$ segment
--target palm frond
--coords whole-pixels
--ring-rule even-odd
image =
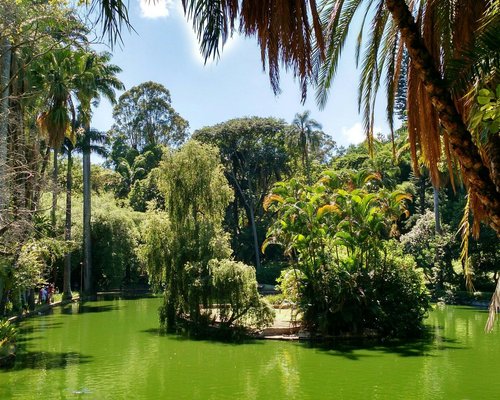
[[[358,88],[358,108],[362,112],[365,131],[367,139],[367,143],[370,155],[373,155],[374,121],[374,107],[385,62],[384,51],[380,51],[381,46],[384,33],[392,24],[392,20],[388,19],[389,15],[384,6],[384,2],[380,0],[372,21],[372,31],[366,48],[362,66],[361,79]]]
[[[494,86],[495,83],[500,81],[499,75],[500,71],[500,14],[497,14],[496,18],[492,18],[490,23],[484,26],[478,33],[473,44],[467,49],[463,50],[459,56],[450,61],[447,70],[447,79],[453,83],[452,89],[456,96],[460,97],[467,93],[467,100],[470,100],[470,95],[474,93],[469,91],[471,84],[480,81],[483,86],[487,86],[490,82]]]
[[[331,0],[325,3],[321,11],[321,18],[323,26],[325,26],[324,33],[326,39],[325,43],[326,53],[325,60],[319,70],[316,95],[316,99],[321,109],[327,104],[329,90],[335,76],[340,58],[348,33],[352,20],[356,12],[363,1],[361,0],[341,0],[337,1]],[[369,0],[366,10],[365,15],[366,16],[374,0]]]
[[[323,58],[323,39],[319,17],[315,0],[299,0],[295,1],[281,0],[199,0],[181,0],[187,17],[191,19],[201,45],[201,51],[206,60],[211,57],[217,57],[227,39],[236,29],[235,25],[236,19],[240,17],[239,31],[248,36],[256,36],[261,50],[261,56],[263,67],[268,69],[271,85],[275,93],[279,93],[279,70],[281,65],[291,70],[295,77],[299,78],[302,90],[302,101],[306,98],[308,84],[314,79],[313,57]],[[314,39],[317,46],[316,52],[313,48]]]
[[[470,258],[468,254],[469,245],[470,229],[470,222],[469,224],[470,217],[469,215],[471,207],[471,190],[469,189],[467,197],[467,201],[464,209],[462,218],[460,224],[459,232],[460,232],[462,237],[461,246],[460,259],[463,266],[467,289],[471,292],[474,291],[473,282],[473,274],[472,269],[470,263]]]
[[[134,30],[130,22],[127,6],[123,0],[85,0],[91,14],[95,12],[98,14],[97,23],[101,24],[103,31],[102,36],[107,35],[109,41],[113,46],[118,41],[122,42],[122,37],[121,32],[123,25],[130,30]]]

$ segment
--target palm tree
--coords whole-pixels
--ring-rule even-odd
[[[320,138],[318,134],[321,131],[322,127],[316,120],[310,118],[310,111],[307,110],[302,113],[296,113],[292,124],[297,130],[297,139],[296,143],[299,148],[301,153],[302,165],[306,173],[307,183],[311,185],[310,166],[310,151],[318,149]]]
[[[111,59],[111,53],[97,53],[90,51],[86,51],[79,59],[78,65],[79,71],[76,81],[76,97],[80,104],[80,114],[82,125],[84,130],[82,150],[83,154],[83,237],[84,241],[83,245],[84,251],[83,265],[84,271],[84,293],[91,293],[92,289],[92,285],[91,272],[92,268],[91,261],[91,242],[90,229],[91,207],[90,174],[90,154],[92,150],[92,131],[90,128],[90,123],[92,114],[91,107],[92,103],[97,103],[102,96],[106,97],[113,105],[116,101],[115,90],[122,90],[124,87],[121,81],[115,76],[122,70],[117,66],[109,63]]]
[[[73,53],[68,48],[58,49],[48,54],[45,61],[34,75],[34,83],[41,88],[46,88],[47,92],[47,110],[41,113],[38,118],[38,123],[42,132],[46,136],[48,146],[53,149],[53,172],[52,177],[53,183],[51,217],[52,228],[55,232],[57,200],[58,153],[68,133],[71,119],[70,114],[70,110],[72,106],[71,96],[73,80]]]
[[[66,187],[66,198],[65,221],[65,241],[71,241],[72,209],[72,171],[73,163],[72,152],[74,148],[72,140],[66,139],[64,145],[63,150],[67,155]],[[71,252],[68,252],[65,256],[64,270],[63,275],[63,300],[71,300],[73,296],[71,290]]]
[[[453,60],[465,56],[476,44],[477,30],[489,1],[485,0],[443,1],[411,1],[412,9],[403,0],[351,1],[324,0],[323,22],[329,21],[325,31],[327,47],[326,58],[319,74],[318,101],[324,105],[353,16],[363,4],[375,12],[372,22],[372,28],[362,62],[362,75],[359,87],[359,104],[363,112],[366,132],[371,143],[373,137],[374,103],[383,75],[387,83],[388,119],[392,128],[395,98],[402,76],[406,76],[407,87],[408,123],[414,170],[418,170],[417,150],[419,146],[434,186],[439,187],[438,163],[442,157],[442,148],[451,174],[453,155],[458,160],[464,179],[478,200],[475,215],[484,218],[500,234],[500,193],[494,184],[495,178],[491,163],[486,158],[464,123],[469,106],[462,98],[470,88],[470,79],[466,87],[450,89],[446,82],[455,80],[449,66],[453,64]],[[364,21],[358,39],[357,58],[358,62],[364,27]],[[469,56],[463,67],[469,67],[476,62]],[[406,54],[409,55],[408,69],[404,70]],[[416,22],[413,14],[420,15]]]
[[[76,143],[68,139],[65,141],[63,149],[67,156],[66,189],[66,209],[65,232],[65,240],[71,241],[72,211],[72,176],[73,158],[72,154],[74,150],[80,153],[88,152],[96,154],[102,157],[106,157],[108,153],[104,144],[107,143],[107,135],[103,132],[92,129],[84,135],[82,127],[75,129],[81,133],[76,136]],[[63,286],[63,299],[72,299],[71,286],[71,253],[65,254],[65,260]],[[90,138],[90,148],[87,150],[87,142]]]

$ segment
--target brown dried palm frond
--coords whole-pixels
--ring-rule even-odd
[[[48,146],[55,149],[59,149],[61,147],[67,132],[70,127],[70,118],[67,111],[64,107],[53,107],[49,111],[41,113],[37,118],[37,124],[43,137],[46,139]]]
[[[466,206],[465,204],[462,218],[460,224],[459,231],[462,237],[461,246],[460,259],[462,263],[467,288],[470,292],[474,292],[473,281],[473,273],[472,268],[470,264],[470,258],[468,254],[470,233],[471,233],[470,224],[471,196],[471,190],[468,191]]]
[[[291,69],[295,77],[299,78],[301,84],[303,101],[307,93],[307,86],[314,80],[313,57],[323,58],[323,39],[320,21],[315,0],[207,0],[182,0],[185,12],[192,19],[194,28],[197,33],[205,59],[218,56],[225,42],[235,31],[236,21],[239,17],[239,31],[248,36],[256,36],[260,46],[262,63],[264,68],[268,67],[271,84],[275,93],[279,93],[279,73],[281,64],[287,69]],[[315,42],[319,51],[313,51]]]
[[[489,315],[485,329],[486,332],[491,332],[493,329],[494,323],[496,318],[496,314],[500,311],[500,279],[498,279],[495,291],[492,297],[489,307]]]

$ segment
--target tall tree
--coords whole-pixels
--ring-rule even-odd
[[[72,237],[72,173],[73,163],[72,152],[74,147],[72,142],[69,139],[65,141],[64,150],[67,155],[66,187],[66,196],[65,219],[65,240],[69,242]],[[71,290],[71,252],[68,252],[65,256],[63,278],[63,299],[66,300],[72,299],[73,296]]]
[[[46,58],[39,63],[38,80],[41,81],[41,87],[46,87],[47,93],[47,110],[42,112],[38,118],[38,122],[42,132],[46,137],[48,146],[53,149],[52,199],[51,218],[52,227],[55,233],[57,200],[58,194],[58,154],[66,136],[68,133],[71,119],[70,114],[70,110],[73,106],[71,98],[74,74],[73,62],[74,62],[73,52],[67,48],[60,48],[47,54]]]
[[[2,190],[9,208],[2,211],[2,222],[0,226],[0,241],[2,264],[6,269],[8,278],[1,297],[3,301],[7,289],[16,287],[23,290],[28,287],[16,280],[24,273],[17,263],[23,252],[23,246],[30,240],[44,240],[49,231],[39,229],[41,220],[39,206],[40,195],[46,187],[44,183],[48,164],[49,150],[48,141],[53,148],[58,148],[57,142],[65,137],[68,116],[63,114],[69,105],[65,84],[71,81],[71,63],[60,55],[81,45],[84,41],[85,28],[63,1],[33,2],[28,0],[10,1],[0,0],[0,43],[9,43],[9,51],[3,55],[5,48],[0,49],[0,58],[7,64],[6,54],[10,60],[8,81],[3,82],[2,93],[8,89],[8,101],[2,103],[8,107],[8,114],[2,109],[2,115],[6,117],[3,127],[7,124],[8,138],[0,140],[2,146],[7,145],[7,172],[1,179],[5,178],[9,191]],[[46,135],[43,140],[35,122],[37,117]],[[55,243],[60,244],[58,239],[49,239]],[[35,278],[29,282],[38,282]],[[59,249],[66,248],[63,244]]]
[[[113,111],[113,116],[116,122],[111,132],[125,137],[129,145],[139,152],[146,146],[161,144],[176,147],[183,143],[187,137],[189,124],[172,108],[170,92],[161,84],[149,81],[133,87],[121,95]]]
[[[282,179],[288,170],[289,155],[285,146],[290,128],[284,121],[268,118],[253,117],[249,118],[234,119],[211,127],[202,128],[193,134],[194,139],[217,146],[220,150],[221,156],[225,169],[225,174],[234,191],[233,212],[232,221],[236,237],[239,232],[239,208],[243,207],[253,240],[253,261],[258,271],[261,265],[260,246],[262,242],[258,234],[258,225],[263,215],[263,200],[274,183]],[[241,256],[237,250],[237,256]]]
[[[88,293],[92,293],[91,237],[90,233],[91,207],[90,166],[90,155],[92,147],[92,138],[90,124],[92,115],[91,104],[97,102],[103,96],[107,98],[113,105],[116,101],[115,90],[123,90],[123,85],[116,75],[122,70],[115,65],[110,64],[111,54],[107,53],[97,53],[90,51],[86,51],[81,57],[78,64],[79,72],[77,76],[76,83],[77,90],[75,94],[80,104],[80,116],[84,130],[82,147],[83,151],[83,219],[84,242],[83,244],[84,252],[83,268],[84,270],[84,292]]]
[[[8,121],[9,99],[9,91],[11,59],[11,46],[8,38],[3,38],[0,48],[1,63],[0,66],[0,117],[0,213],[2,213],[7,206],[8,193],[7,186],[7,165]]]
[[[306,174],[308,184],[311,184],[311,173],[310,169],[311,167],[310,154],[313,150],[317,150],[319,148],[321,141],[321,137],[323,134],[321,124],[315,120],[310,118],[310,111],[307,110],[302,113],[297,113],[294,118],[292,124],[296,129],[297,135],[297,142],[296,144],[300,150],[302,162],[302,166]]]
[[[165,196],[167,213],[151,213],[148,223],[144,253],[149,271],[155,283],[162,284],[165,288],[165,299],[160,318],[171,330],[179,320],[189,315],[190,322],[199,323],[202,305],[206,304],[207,288],[209,277],[208,260],[228,258],[230,254],[228,239],[222,228],[222,223],[227,206],[231,200],[232,193],[222,170],[217,149],[209,145],[190,140],[177,151],[166,155],[159,168],[161,190]]]

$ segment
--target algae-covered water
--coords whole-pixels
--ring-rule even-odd
[[[431,311],[428,321],[430,337],[424,340],[396,345],[369,342],[350,345],[337,343],[329,347],[318,347],[296,342],[257,341],[241,344],[189,340],[178,336],[163,336],[158,334],[157,309],[161,300],[152,298],[129,300],[119,299],[70,305],[54,309],[52,314],[29,319],[20,324],[19,350],[15,364],[9,369],[0,370],[0,399],[274,399],[500,399],[500,326],[491,334],[485,334],[483,330],[487,316],[486,310],[448,306]]]

